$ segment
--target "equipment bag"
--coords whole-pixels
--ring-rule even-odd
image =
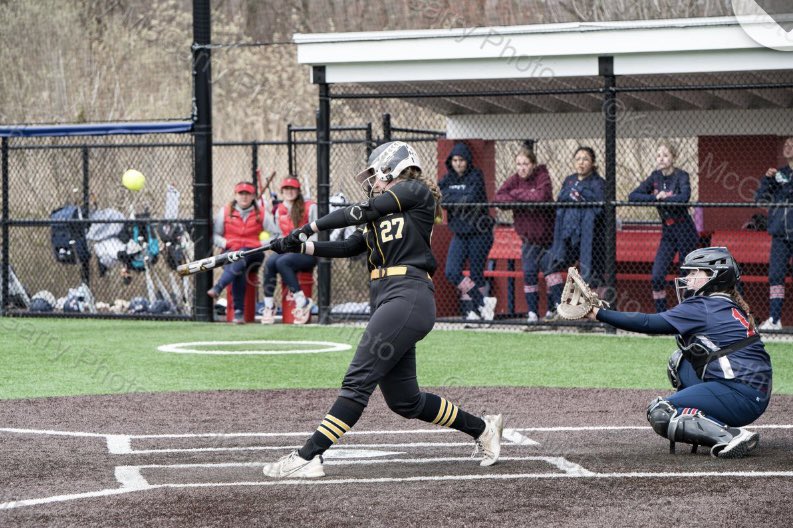
[[[65,264],[75,264],[79,261],[88,262],[90,255],[85,236],[85,226],[80,224],[66,223],[59,223],[59,221],[81,219],[82,215],[79,208],[73,205],[67,205],[52,212],[50,216],[51,224],[51,243],[56,261]]]

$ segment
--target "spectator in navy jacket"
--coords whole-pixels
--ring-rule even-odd
[[[465,143],[455,144],[446,160],[447,173],[439,183],[439,187],[442,193],[442,206],[447,212],[448,224],[453,236],[449,247],[445,268],[446,278],[460,290],[463,315],[470,320],[492,320],[495,312],[496,297],[484,297],[487,291],[484,272],[487,256],[493,244],[493,218],[489,215],[487,206],[465,204],[480,204],[488,202],[482,172],[473,165],[471,152]],[[469,263],[470,277],[464,277],[463,271],[467,259]]]
[[[511,207],[513,211],[514,228],[522,241],[521,253],[524,278],[524,291],[528,308],[528,323],[538,322],[538,276],[540,260],[553,238],[554,211],[546,207]],[[552,185],[546,165],[538,165],[535,153],[523,146],[516,155],[516,172],[506,180],[497,192],[494,201],[499,203],[532,202],[553,202]]]
[[[785,279],[788,263],[793,255],[793,210],[785,207],[774,207],[769,207],[768,232],[772,238],[769,262],[770,307],[770,317],[760,325],[761,330],[777,330],[782,329],[781,315],[785,296]],[[765,175],[761,180],[756,196],[756,201],[788,204],[793,202],[793,136],[784,141],[783,154],[788,163],[776,169],[772,167],[768,169]]]
[[[597,263],[604,256],[595,254],[594,248],[602,246],[598,243],[602,237],[602,205],[588,207],[558,207],[556,211],[553,244],[540,261],[548,289],[548,309],[546,319],[551,320],[556,318],[556,307],[560,301],[564,283],[561,272],[578,260],[580,273],[583,279],[593,287],[597,287],[599,279],[596,275]],[[574,156],[574,166],[576,171],[564,180],[557,201],[563,203],[600,202],[604,200],[605,181],[597,172],[595,152],[592,148],[584,146],[576,150]]]
[[[644,202],[654,202],[659,204],[657,208],[662,224],[662,237],[654,260],[651,283],[656,312],[661,313],[667,309],[666,294],[666,274],[677,253],[681,262],[685,256],[695,249],[698,241],[698,233],[685,205],[660,205],[661,204],[688,203],[691,196],[690,178],[688,173],[674,166],[677,155],[676,149],[670,143],[662,142],[657,149],[656,159],[657,167],[629,196],[629,201]]]

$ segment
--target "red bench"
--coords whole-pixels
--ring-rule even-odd
[[[724,230],[713,232],[710,245],[720,247],[727,247],[742,269],[742,281],[748,283],[764,283],[768,282],[767,267],[770,257],[771,237],[767,232],[740,230]],[[793,282],[789,275],[785,279],[788,284]]]
[[[498,314],[514,314],[523,310],[516,310],[516,304],[523,304],[523,301],[516,297],[516,279],[522,284],[523,275],[521,263],[521,249],[522,241],[513,228],[506,226],[499,226],[494,229],[494,243],[488,255],[487,269],[483,272],[486,278],[495,279],[497,285],[506,281],[505,292],[498,291],[498,286],[493,294],[506,299],[500,299],[497,310]],[[653,264],[661,236],[661,230],[618,230],[616,240],[617,272],[616,277],[617,281],[645,282],[649,284],[651,276],[647,269],[640,272],[639,268],[648,268]],[[678,276],[671,274],[667,276],[667,281],[672,281]],[[540,281],[545,280],[541,271],[539,277]],[[679,262],[676,256],[675,263]],[[469,275],[468,270],[464,274]]]

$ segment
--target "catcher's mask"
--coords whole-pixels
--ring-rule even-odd
[[[421,164],[415,151],[409,144],[399,141],[392,141],[379,146],[373,151],[369,157],[367,169],[358,174],[357,179],[368,196],[372,196],[375,180],[388,183],[400,175],[407,167],[415,167],[421,170]]]
[[[710,247],[695,250],[687,255],[680,267],[681,272],[688,272],[696,270],[704,270],[708,275],[708,279],[703,285],[695,289],[693,285],[689,286],[690,277],[676,278],[675,287],[679,303],[692,296],[705,295],[716,292],[728,291],[734,288],[740,276],[740,269],[729,251],[724,247]]]

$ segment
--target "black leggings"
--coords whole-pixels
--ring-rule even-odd
[[[411,418],[417,417],[423,408],[425,398],[418,385],[416,373],[416,343],[425,337],[433,327],[435,320],[434,286],[430,280],[412,276],[398,276],[380,279],[372,282],[370,289],[371,302],[374,310],[343,381],[340,395],[366,406],[373,391],[379,385],[389,407],[400,415]]]

